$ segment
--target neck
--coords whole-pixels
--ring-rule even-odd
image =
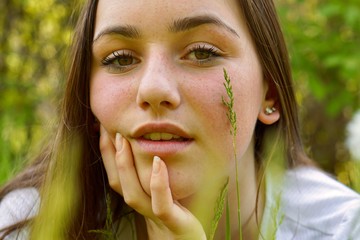
[[[248,184],[242,184],[239,186],[240,190],[240,224],[239,222],[237,212],[238,214],[238,202],[236,192],[236,183],[231,188],[229,185],[228,204],[229,212],[228,217],[226,211],[226,206],[225,206],[222,217],[220,219],[216,234],[214,239],[224,239],[225,235],[230,235],[230,239],[240,239],[253,240],[257,239],[260,231],[260,227],[265,201],[265,189],[263,183],[259,188],[259,181],[254,180],[254,181],[245,182]],[[227,222],[226,218],[229,218],[230,222],[230,232],[227,232]],[[242,238],[239,236],[242,235]]]
[[[203,189],[203,194],[196,196],[196,200],[191,199],[191,205],[181,202],[201,221],[209,236],[214,226],[216,215],[221,215],[215,232],[214,239],[224,239],[225,236],[230,234],[231,239],[240,239],[240,234],[242,234],[242,239],[250,240],[258,238],[261,220],[264,207],[264,185],[263,183],[259,189],[259,181],[257,176],[261,176],[255,166],[254,161],[249,161],[249,163],[242,164],[238,167],[241,171],[238,181],[236,181],[235,174],[232,173],[227,186],[228,190],[226,195],[225,193],[225,202],[223,210],[218,214],[221,193],[226,182],[226,178],[218,181],[214,180],[214,184],[207,184],[207,187]],[[227,233],[227,225],[226,221],[227,217],[230,219],[230,232]],[[240,204],[240,224],[238,220],[238,201]],[[226,204],[228,204],[229,212],[228,217],[226,211]],[[239,201],[237,195],[237,187],[239,190]]]

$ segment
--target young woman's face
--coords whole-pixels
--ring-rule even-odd
[[[232,140],[229,121],[226,116],[227,110],[221,99],[228,100],[224,84],[223,68],[227,71],[231,79],[235,100],[234,110],[237,114],[237,153],[240,164],[240,173],[242,177],[246,176],[246,166],[254,161],[253,133],[258,116],[263,108],[266,89],[257,55],[238,6],[235,0],[139,0],[135,1],[123,0],[99,0],[93,44],[91,87],[91,107],[94,114],[112,137],[118,132],[130,142],[135,164],[142,187],[148,194],[153,155],[157,155],[164,160],[168,168],[171,188],[175,199],[182,199],[190,196],[200,190],[202,185],[217,178],[231,174],[234,167]]]

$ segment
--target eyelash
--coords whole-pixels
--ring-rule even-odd
[[[212,61],[217,57],[220,57],[221,55],[217,49],[213,46],[201,45],[196,45],[189,49],[189,50],[184,59],[192,54],[196,54],[194,53],[199,52],[210,54],[208,55],[210,56],[205,59],[199,59],[191,60],[197,63],[199,65],[203,65]]]
[[[141,61],[134,57],[132,51],[119,50],[121,51],[115,51],[101,60],[101,64],[109,69],[110,72],[118,73],[125,72],[133,67],[137,63]],[[203,44],[199,44],[190,48],[182,59],[190,61],[194,63],[199,66],[205,66],[210,63],[216,58],[221,56],[218,50],[214,46],[210,46]],[[131,62],[124,65],[118,64],[120,63],[115,61],[123,60],[131,60]],[[199,56],[196,56],[196,53],[206,54],[204,59],[198,59]]]
[[[139,62],[139,60],[138,60],[134,57],[133,56],[132,52],[128,52],[123,50],[119,51],[116,51],[112,53],[106,57],[101,61],[102,66],[108,67],[110,71],[123,72],[127,70],[129,68],[134,64],[134,60],[135,62]],[[131,59],[132,62],[123,66],[119,64],[115,63],[115,61],[118,61],[122,59]]]

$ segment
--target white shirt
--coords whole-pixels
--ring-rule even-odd
[[[356,193],[340,183],[336,181],[328,175],[317,169],[309,167],[302,167],[285,171],[272,168],[268,169],[266,175],[266,202],[261,227],[261,232],[259,239],[271,240],[275,239],[280,240],[286,240],[290,239],[299,240],[335,240],[360,239],[360,196]],[[37,191],[32,188],[16,190],[8,194],[0,203],[0,229],[24,218],[34,216],[38,210],[39,206],[39,197]],[[125,239],[131,239],[136,236],[133,219],[130,214],[128,218],[122,220],[120,224],[120,230],[117,235]],[[23,240],[27,239],[28,232],[27,229],[14,233],[7,237],[6,240],[19,239]]]
[[[266,177],[266,201],[261,229],[265,240],[269,239],[320,240],[337,240],[360,239],[360,198],[359,194],[353,191],[332,178],[327,174],[317,169],[309,167],[300,167],[293,170],[286,171],[282,179],[280,171],[270,171]],[[282,184],[284,188],[279,188]],[[269,175],[270,172],[273,176]]]
[[[4,197],[0,203],[0,229],[7,227],[19,221],[32,218],[36,215],[39,209],[39,204],[40,204],[38,191],[34,188],[27,188],[15,190],[11,192]],[[28,230],[26,227],[24,230],[18,231],[13,232],[4,239],[9,240],[15,239],[20,240],[24,240],[28,239]],[[0,237],[2,236],[2,232],[0,232]]]

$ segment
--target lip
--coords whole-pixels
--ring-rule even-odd
[[[158,156],[162,158],[171,156],[183,151],[193,142],[192,136],[186,132],[183,128],[171,123],[148,123],[150,124],[145,124],[139,127],[131,134],[133,139],[135,139],[137,146],[142,153],[153,156]],[[156,141],[143,138],[145,134],[149,134],[151,133],[167,133],[178,136],[186,140],[180,141],[175,139],[169,140],[162,140]]]

